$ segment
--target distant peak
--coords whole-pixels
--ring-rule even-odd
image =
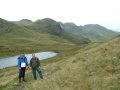
[[[87,25],[83,25],[86,26],[101,26],[98,24],[85,24]]]
[[[1,17],[0,20],[3,20]]]
[[[7,21],[7,20],[0,18],[0,21]]]
[[[87,27],[91,27],[102,28],[107,29],[107,28],[98,24],[87,24],[83,26]]]
[[[67,25],[78,26],[74,23],[70,22],[68,24],[68,22],[63,24]]]
[[[48,18],[43,18],[45,19],[40,19],[36,20],[36,22],[39,21],[53,21],[57,22],[55,20]]]
[[[20,20],[20,22],[33,22],[31,20],[27,19],[24,19]]]

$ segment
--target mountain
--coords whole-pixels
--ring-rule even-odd
[[[31,20],[27,19],[24,19],[20,20],[20,22],[33,22]]]
[[[38,20],[30,24],[31,23],[26,23],[25,25],[25,23],[21,24],[21,22],[17,24],[20,24],[22,26],[24,24],[24,27],[32,30],[36,30],[37,32],[44,33],[50,33],[48,34],[54,35],[61,38],[69,41],[76,44],[85,44],[91,42],[90,40],[82,36],[78,35],[76,35],[67,31],[66,31],[62,28],[61,27],[61,26],[57,21],[47,18],[39,20]]]
[[[32,30],[24,27],[24,26],[13,23],[15,22],[10,22],[3,19],[0,19],[0,50],[4,49],[2,48],[12,49],[12,48],[16,49],[23,48],[34,48],[41,47],[41,45],[55,45],[60,44],[58,45],[74,44],[70,42],[69,41],[64,39],[57,36],[46,33],[39,33],[35,30]]]
[[[11,51],[12,53],[12,50],[18,51],[32,49],[32,50],[36,50],[38,51],[39,49],[43,50],[47,50],[52,47],[54,47],[58,45],[62,46],[69,45],[82,44],[89,43],[90,41],[90,40],[81,36],[79,36],[69,33],[65,32],[57,22],[53,20],[47,19],[39,20],[35,22],[25,21],[24,20],[16,22],[12,22],[2,19],[0,19],[0,51],[5,51],[5,56],[8,50],[8,52]],[[0,52],[0,55],[4,53],[2,52]]]
[[[43,29],[47,27],[45,26],[42,30],[41,28],[36,29],[35,23],[33,22],[25,27],[20,23],[19,25],[19,22],[11,22],[1,19],[0,20],[0,54],[3,53],[1,49],[1,47],[8,47],[9,51],[11,48],[15,48],[15,51],[20,48],[30,48],[30,49],[34,47],[34,49],[37,48],[40,52],[40,48],[46,46],[47,50],[53,50],[54,46],[59,52],[59,53],[56,57],[50,58],[46,60],[41,61],[41,69],[45,78],[42,80],[33,80],[32,73],[29,71],[26,72],[26,76],[27,82],[20,84],[18,84],[18,78],[17,80],[18,71],[18,67],[11,67],[3,69],[0,70],[0,90],[19,90],[17,89],[26,90],[119,90],[120,88],[120,35],[117,36],[110,40],[103,42],[91,43],[83,45],[75,45],[74,43],[70,42],[70,38],[68,39],[64,39],[66,35],[74,35],[69,32],[69,33],[60,27],[54,26],[56,27],[61,31],[60,34],[54,31],[54,33],[49,32],[49,29]],[[97,25],[86,25],[88,26],[83,26],[87,28],[99,27],[99,30],[107,29]],[[12,51],[8,53],[15,52],[13,51]],[[74,37],[70,36],[68,36],[72,38]],[[73,24],[71,23],[71,25],[75,25]],[[7,51],[3,52],[6,53]]]
[[[111,39],[119,34],[118,32],[115,32],[104,27],[97,24],[90,24],[82,26],[78,26],[73,23],[64,23],[64,24],[59,22],[62,28],[65,30],[75,34],[84,36],[84,37],[88,38],[92,41],[94,42],[103,41]]]
[[[60,36],[62,34],[63,30],[60,25],[60,24],[53,20],[48,18],[44,18],[46,19],[38,20],[36,22],[35,21],[33,25],[35,29],[35,30],[39,30],[45,32],[47,32],[51,34]]]
[[[45,72],[44,74],[45,79],[43,81],[39,80],[38,80],[33,83],[29,84],[25,84],[25,89],[28,90],[34,90],[32,89],[40,90],[38,89],[45,90],[119,90],[120,88],[119,82],[120,78],[120,37],[118,37],[114,39],[104,43],[100,43],[90,44],[84,47],[78,47],[74,49],[72,49],[63,55],[59,57],[60,56],[50,59],[49,59],[51,63],[42,68]],[[56,62],[52,62],[53,61],[58,61]],[[27,81],[30,82],[32,81]],[[49,88],[51,87],[52,89]]]
[[[91,42],[89,41],[95,42],[99,42],[109,40],[116,36],[120,34],[120,33],[116,32],[115,32],[104,27],[97,24],[89,24],[82,26],[77,26],[76,24],[72,23],[64,23],[58,22],[49,18],[44,18],[46,19],[41,19],[40,21],[40,19],[34,22],[28,23],[30,22],[22,22],[24,23],[19,22],[18,24],[25,27],[26,28],[33,30],[35,30],[41,32],[46,32],[50,34],[58,36],[64,39],[68,39],[67,40],[77,44],[86,43]]]
[[[10,47],[19,47],[23,46],[24,47],[29,46],[33,47],[36,45],[46,45],[69,44],[86,44],[91,42],[92,41],[94,42],[99,41],[103,41],[108,40],[114,37],[120,33],[114,32],[102,26],[95,24],[90,24],[83,26],[77,26],[73,23],[66,23],[64,24],[56,21],[49,18],[45,18],[45,19],[38,20],[34,22],[28,19],[23,19],[19,21],[15,22],[5,21],[7,20],[1,19],[0,20],[0,39],[1,46]],[[20,43],[22,41],[26,44],[20,44]]]
[[[0,76],[0,90],[47,90],[119,90],[120,88],[120,41],[120,36],[117,36],[117,37],[113,39],[103,43],[93,43],[86,45],[76,46],[72,48],[70,47],[66,51],[66,47],[60,48],[62,49],[64,48],[65,50],[64,51],[60,51],[58,56],[51,58],[50,58],[46,60],[42,60],[41,63],[41,71],[42,69],[44,79],[42,80],[41,81],[38,77],[38,80],[34,80],[30,71],[26,71],[26,76],[27,82],[23,83],[22,82],[22,87],[18,82],[18,78],[17,80],[18,74],[18,67],[11,67],[3,69],[0,70],[1,75]],[[60,49],[58,48],[57,48],[58,50]]]

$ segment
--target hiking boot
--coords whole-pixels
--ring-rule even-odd
[[[43,79],[43,76],[41,74],[40,79]]]
[[[26,81],[23,77],[23,81],[26,82]]]
[[[34,80],[37,80],[37,78],[34,78]]]

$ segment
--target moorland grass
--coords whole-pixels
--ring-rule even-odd
[[[58,56],[42,61],[42,67],[44,71],[44,80],[39,80],[35,81],[31,79],[28,82],[24,83],[24,89],[27,90],[119,90],[120,88],[120,39],[119,37],[112,40],[102,43],[97,43],[80,46],[76,46],[71,48],[70,47],[65,50],[66,47],[59,51],[59,52]],[[7,86],[1,86],[1,88],[8,88],[10,84],[8,82],[8,86],[6,83],[5,85]],[[16,89],[20,88],[22,87],[18,85]],[[16,82],[14,79],[9,82]],[[14,85],[12,85],[13,87],[11,88],[14,88]],[[10,72],[15,73],[13,72],[9,70]],[[30,73],[27,74],[30,75]],[[2,78],[4,77],[3,75]]]

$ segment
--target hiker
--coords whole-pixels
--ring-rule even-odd
[[[43,79],[42,70],[41,72],[40,66],[40,62],[38,58],[36,57],[34,53],[33,52],[32,57],[30,61],[30,67],[31,67],[34,79],[35,80],[37,80],[36,71],[37,71],[41,79]]]
[[[26,56],[25,58],[25,53],[23,51],[20,56],[19,58],[18,56],[18,60],[19,72],[19,83],[21,83],[21,77],[24,82],[25,80],[25,75],[26,67],[28,67],[28,62]]]

